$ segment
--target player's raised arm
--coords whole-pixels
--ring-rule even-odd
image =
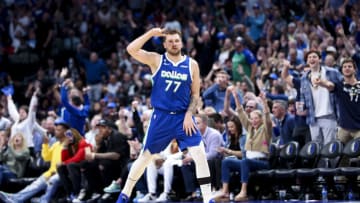
[[[133,41],[127,46],[127,50],[130,55],[140,62],[146,64],[151,68],[152,72],[155,72],[160,61],[160,54],[159,54],[155,52],[150,52],[143,49],[142,48],[147,41],[153,37],[158,36],[156,37],[161,37],[165,36],[164,31],[166,30],[159,28],[152,28],[144,34],[137,38]]]

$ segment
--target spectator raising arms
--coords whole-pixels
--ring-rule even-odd
[[[30,102],[30,106],[29,107],[25,106],[20,106],[19,110],[18,112],[11,95],[7,96],[8,105],[8,109],[10,116],[14,123],[13,124],[11,128],[11,135],[10,137],[14,136],[16,133],[20,133],[24,135],[27,145],[29,148],[31,154],[34,154],[34,150],[33,133],[34,130],[41,132],[44,136],[45,132],[45,128],[44,130],[36,121],[36,108],[38,104],[38,100],[37,95],[40,89],[36,89],[33,94]]]

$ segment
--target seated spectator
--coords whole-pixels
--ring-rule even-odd
[[[73,202],[78,202],[90,199],[95,200],[100,197],[100,193],[102,193],[104,187],[120,176],[122,170],[128,162],[130,150],[126,136],[118,132],[114,123],[107,120],[101,119],[97,125],[99,132],[96,136],[96,150],[93,152],[89,152],[85,154],[86,161],[83,161],[79,163],[74,163],[74,171],[69,173],[78,173],[78,176],[84,176],[84,181],[88,184],[82,185],[82,189],[77,197]],[[79,180],[76,178],[71,180],[73,184],[80,184]]]
[[[101,115],[99,114],[93,116],[90,122],[90,130],[85,133],[85,137],[86,141],[90,144],[95,148],[96,147],[96,143],[95,138],[98,132],[97,125],[96,127],[97,123],[101,120]]]
[[[92,146],[85,141],[85,140],[76,129],[72,128],[65,133],[66,136],[62,144],[61,160],[62,162],[58,164],[57,172],[58,172],[60,178],[60,182],[61,182],[66,192],[68,199],[71,200],[79,193],[81,188],[80,184],[76,184],[72,184],[70,177],[75,178],[81,179],[82,178],[75,173],[70,173],[74,170],[71,170],[73,163],[78,163],[85,160],[85,150],[91,150]],[[75,183],[80,183],[79,182],[73,182]]]
[[[234,201],[246,201],[248,198],[247,189],[247,185],[250,173],[257,170],[269,168],[268,156],[269,152],[269,146],[271,141],[272,131],[272,124],[270,116],[270,113],[265,94],[261,93],[260,97],[261,97],[264,107],[264,114],[260,111],[256,110],[251,113],[249,119],[244,112],[239,100],[236,99],[237,110],[241,122],[247,130],[248,133],[245,145],[246,154],[246,158],[239,163],[238,170],[240,173],[242,185],[241,186],[241,190],[235,197]],[[229,179],[225,178],[230,177],[223,173],[223,190],[214,198],[217,200],[224,198],[228,200],[229,198],[228,189]]]
[[[29,161],[30,155],[29,150],[28,150],[24,136],[20,133],[15,134],[8,143],[9,136],[9,132],[1,130],[0,133],[0,149],[1,147],[0,156],[0,163],[1,161],[0,170],[0,186],[4,186],[9,179],[14,178],[19,178],[23,177],[27,164],[28,159]]]
[[[221,170],[221,174],[219,174],[219,179],[223,182],[222,187],[222,192],[227,195],[224,196],[228,198],[227,194],[229,194],[229,189],[228,184],[230,180],[231,171],[240,171],[240,167],[241,159],[245,159],[245,147],[246,135],[243,135],[242,131],[243,127],[238,117],[234,116],[228,120],[227,125],[227,131],[228,141],[224,147],[220,147],[218,150],[222,155],[223,153],[224,158],[220,164]]]
[[[223,138],[219,131],[215,129],[208,126],[208,117],[204,114],[198,114],[193,117],[195,117],[195,121],[202,137],[202,143],[204,144],[205,148],[206,157],[208,162],[211,175],[211,181],[212,187],[216,187],[217,183],[216,182],[216,168],[213,168],[214,164],[209,164],[211,161],[215,162],[216,159],[220,159],[222,158],[221,154],[217,150],[217,149],[224,146]],[[183,160],[183,164],[181,168],[182,173],[184,178],[184,183],[186,191],[189,195],[186,200],[192,200],[196,199],[196,190],[198,186],[195,175],[195,165],[191,154],[186,154]]]
[[[172,186],[172,182],[174,174],[173,175],[173,170],[174,165],[182,166],[181,156],[182,158],[182,153],[179,151],[177,143],[174,139],[163,152],[157,155],[154,155],[153,161],[147,168],[146,173],[147,185],[149,193],[142,198],[137,201],[140,202],[146,202],[150,201],[163,202],[170,201],[169,196],[170,191],[171,193]],[[156,192],[157,178],[158,174],[162,174],[164,177],[164,189],[160,196],[156,198]]]
[[[45,194],[43,194],[37,202],[46,203],[50,201],[57,190],[59,183],[59,177],[56,171],[57,166],[61,161],[61,157],[62,145],[65,139],[65,133],[70,127],[64,120],[60,119],[55,122],[56,126],[55,135],[59,141],[55,142],[50,148],[48,143],[49,141],[48,137],[44,135],[44,139],[42,149],[42,156],[45,161],[50,161],[50,168],[39,177],[33,182],[29,185],[20,191],[14,194],[0,192],[0,199],[4,202],[8,203],[12,203],[25,202],[26,201],[38,193],[45,190]]]
[[[289,142],[294,140],[292,134],[293,136],[293,130],[295,127],[295,119],[293,115],[290,115],[287,111],[287,105],[286,101],[280,100],[276,100],[274,101],[273,102],[272,109],[273,115],[275,119],[275,124],[276,124],[275,128],[277,128],[279,132],[279,138],[280,140],[279,143],[281,147]]]

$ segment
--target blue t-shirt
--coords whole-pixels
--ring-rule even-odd
[[[337,99],[339,111],[339,126],[345,129],[350,130],[360,130],[360,82],[358,81],[355,85],[345,84],[343,83],[345,82],[339,82],[335,83],[334,93],[335,93]]]
[[[191,95],[191,87],[192,83],[191,70],[191,62],[190,57],[184,55],[184,59],[176,64],[167,58],[165,53],[161,57],[161,62],[157,71],[152,75],[153,85],[151,97],[151,103],[154,108],[167,111],[186,111],[190,103]]]

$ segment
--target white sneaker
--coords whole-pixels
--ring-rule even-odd
[[[169,200],[168,196],[169,195],[165,192],[161,193],[160,195],[156,200],[156,202],[167,202]]]
[[[143,198],[138,199],[138,202],[151,202],[156,200],[156,197],[150,193],[146,194]]]

